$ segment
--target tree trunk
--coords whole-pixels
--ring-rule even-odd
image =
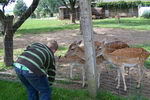
[[[5,25],[4,34],[5,32],[4,37],[4,62],[6,66],[11,66],[13,63],[13,34],[12,30],[13,20],[14,17],[12,16],[7,16],[5,20]]]
[[[52,13],[50,13],[50,17],[54,17],[54,14]]]
[[[74,7],[71,11],[70,16],[70,20],[71,18],[72,23],[76,23],[75,19],[76,21],[76,16],[75,9]]]
[[[81,15],[80,18],[80,33],[78,34],[83,35],[81,22]]]
[[[80,2],[80,8],[81,24],[82,26],[81,27],[83,35],[84,43],[85,50],[86,64],[87,75],[88,85],[88,90],[90,95],[95,98],[97,94],[98,87],[97,82],[96,67],[96,61],[95,54],[93,39],[93,32],[92,25],[91,10],[91,1],[89,0],[79,0]]]

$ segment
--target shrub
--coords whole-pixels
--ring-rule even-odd
[[[150,10],[146,10],[148,11],[144,11],[141,17],[148,18],[150,18]]]

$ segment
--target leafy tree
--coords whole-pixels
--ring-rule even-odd
[[[5,0],[5,1],[0,3],[3,6],[1,10],[0,8],[0,22],[2,22],[2,33],[4,36],[4,61],[6,66],[11,66],[13,62],[13,36],[19,27],[27,20],[37,7],[40,0],[33,0],[33,1],[29,8],[14,22],[13,23],[14,19],[14,16],[13,15],[9,16],[11,15],[6,16],[5,13],[5,9],[4,11],[5,6],[9,4],[14,2],[14,0]]]
[[[70,18],[72,22],[73,23],[77,23],[75,22],[76,16],[75,7],[77,0],[61,0],[68,10],[69,10],[70,14]]]
[[[149,10],[145,10],[147,11],[144,11],[141,17],[145,18],[150,19],[150,11]]]
[[[48,15],[47,14],[52,17],[53,17],[53,13],[58,12],[58,8],[61,4],[62,2],[59,0],[41,0],[39,3],[38,8],[37,6],[36,12],[37,16],[40,16],[40,14],[44,16]]]
[[[17,0],[17,2],[13,10],[14,14],[17,16],[21,16],[23,12],[27,10],[27,6],[26,5],[23,1],[24,0]]]
[[[7,1],[5,0],[1,0],[0,3],[5,3]]]

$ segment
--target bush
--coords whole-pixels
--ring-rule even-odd
[[[150,6],[150,1],[143,1],[145,0],[141,1],[143,0],[139,1],[132,1],[134,0],[124,1],[123,0],[121,1],[107,2],[100,2],[96,4],[98,6],[96,7],[110,8],[136,8],[139,6],[137,5],[146,6]]]
[[[148,18],[150,18],[150,11],[144,11],[144,12],[141,17]]]

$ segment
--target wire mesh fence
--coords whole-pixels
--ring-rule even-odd
[[[150,90],[150,84],[149,86],[150,82],[149,81],[150,77],[147,76],[149,75],[144,74],[144,76],[141,82],[141,87],[139,88],[136,87],[137,83],[136,79],[138,76],[132,71],[131,70],[129,75],[126,75],[126,78],[125,78],[127,86],[127,91],[124,91],[123,82],[121,78],[121,84],[120,88],[117,89],[116,87],[117,85],[117,81],[116,83],[115,79],[117,75],[117,73],[115,69],[111,69],[110,71],[109,69],[109,73],[105,71],[102,72],[100,80],[101,80],[101,82],[100,89],[103,90],[110,91],[115,94],[127,97],[130,100],[131,100],[131,98],[135,96],[135,97],[139,99],[135,99],[138,100],[143,100],[143,97],[150,98],[149,92]],[[147,73],[149,72],[148,70]]]

